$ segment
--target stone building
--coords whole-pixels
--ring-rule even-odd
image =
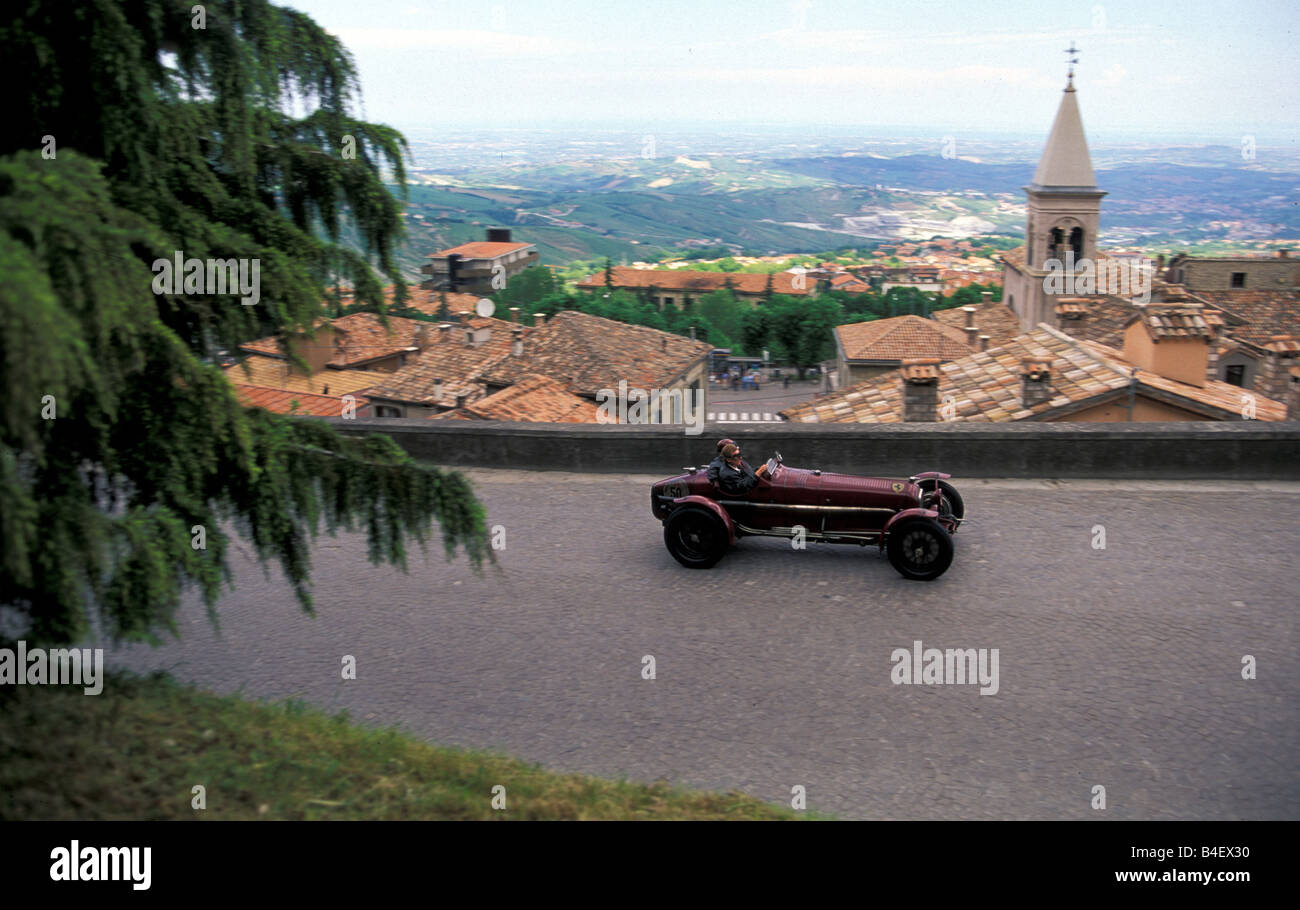
[[[1003,299],[1020,318],[1022,330],[1029,331],[1042,322],[1055,322],[1053,298],[1044,288],[1051,262],[1058,272],[1074,274],[1084,260],[1096,262],[1101,199],[1106,193],[1097,187],[1071,74],[1032,183],[1024,188],[1027,195],[1026,247],[1004,256]]]

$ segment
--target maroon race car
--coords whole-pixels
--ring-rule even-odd
[[[708,480],[704,468],[690,467],[684,473],[653,484],[651,492],[652,513],[663,522],[665,542],[670,553],[684,566],[704,569],[714,565],[732,543],[742,536],[798,537],[826,543],[877,544],[904,578],[923,580],[938,578],[950,566],[954,551],[951,537],[964,519],[964,502],[944,473],[926,472],[902,481],[786,467],[778,453],[767,462],[769,477],[760,477],[757,486],[744,495],[730,495]]]

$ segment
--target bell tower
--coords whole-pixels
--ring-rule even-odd
[[[1054,323],[1054,295],[1045,291],[1045,278],[1054,272],[1078,272],[1078,264],[1085,259],[1095,264],[1101,199],[1106,193],[1097,187],[1081,119],[1073,79],[1078,50],[1072,45],[1068,50],[1070,65],[1067,82],[1047,143],[1031,183],[1023,188],[1027,195],[1026,245],[1023,258],[1008,263],[1004,275],[1004,299],[1020,317],[1022,330],[1031,330],[1040,322]]]

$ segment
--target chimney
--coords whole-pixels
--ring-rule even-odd
[[[696,328],[693,324],[689,327],[690,333],[690,337],[692,341],[696,341]]]
[[[540,313],[533,313],[534,323],[534,327],[540,327],[544,325],[546,320],[546,314],[538,312]]]
[[[439,402],[442,398],[443,392],[443,381],[440,377],[433,380],[433,396],[435,403]]]
[[[1287,399],[1287,421],[1300,421],[1300,366],[1290,369],[1289,378],[1289,393]]]
[[[982,303],[986,305],[992,303],[993,291],[985,290],[981,292]]]
[[[439,325],[439,342],[444,343],[450,341],[451,336],[450,334],[453,327],[450,323],[443,323]]]
[[[510,319],[511,323],[518,323],[518,313],[520,308],[516,306],[509,308],[510,315]]]
[[[1126,325],[1123,336],[1122,357],[1132,365],[1168,379],[1200,387],[1205,386],[1212,336],[1211,328],[1203,315],[1205,309],[1199,304],[1163,304],[1151,303],[1139,310]]]
[[[1021,377],[1022,381],[1022,403],[1024,408],[1029,408],[1048,400],[1052,397],[1052,391],[1050,387],[1050,361],[1045,357],[1024,357],[1022,361]]]
[[[466,398],[465,394],[457,394],[455,397],[455,408],[460,409],[464,407],[466,402]]]
[[[987,351],[990,343],[990,336],[986,335],[979,335],[979,350],[983,352]]]
[[[910,358],[902,360],[903,406],[903,420],[907,422],[935,422],[938,418],[938,389],[939,373],[938,366],[941,361],[937,358]]]
[[[968,328],[974,327],[975,321],[976,307],[968,305],[960,308],[965,315],[965,326]]]
[[[488,242],[511,242],[511,233],[510,229],[502,228],[488,228],[486,238]]]
[[[433,343],[433,334],[430,326],[426,325],[418,326],[415,332],[414,337],[415,346],[422,352],[428,349]]]
[[[516,326],[512,331],[513,338],[511,352],[513,356],[518,357],[523,355],[523,330],[522,326]]]
[[[967,325],[964,330],[967,336],[967,342],[972,350],[977,349],[978,345],[978,339],[979,329],[973,325]]]

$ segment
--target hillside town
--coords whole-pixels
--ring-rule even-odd
[[[880,246],[867,263],[824,261],[780,270],[790,257],[732,257],[732,268],[759,267],[765,271],[699,270],[688,260],[609,266],[572,283],[572,292],[600,299],[623,291],[660,310],[691,310],[704,296],[724,291],[746,306],[761,310],[775,296],[810,301],[833,291],[839,298],[906,288],[942,299],[962,290],[978,290],[978,301],[926,312],[844,322],[830,329],[835,357],[817,365],[818,380],[801,402],[765,399],[760,383],[780,376],[778,365],[755,358],[722,358],[708,342],[665,330],[571,310],[494,316],[497,292],[539,262],[537,249],[505,228],[488,228],[483,239],[431,253],[402,316],[357,312],[319,321],[311,332],[246,342],[226,373],[244,402],[278,412],[322,416],[594,423],[599,390],[628,385],[706,396],[718,382],[738,388],[741,369],[754,394],[740,405],[765,419],[820,423],[875,423],[933,421],[1058,421],[1287,420],[1300,415],[1300,263],[1284,249],[1269,257],[1159,257],[1151,263],[1137,249],[1097,249],[1104,190],[1097,186],[1071,77],[1065,90],[1028,196],[1024,246],[984,255],[971,240],[942,238]],[[1122,273],[1123,286],[1074,287],[1075,277]],[[1065,294],[1051,286],[1065,259]]]

